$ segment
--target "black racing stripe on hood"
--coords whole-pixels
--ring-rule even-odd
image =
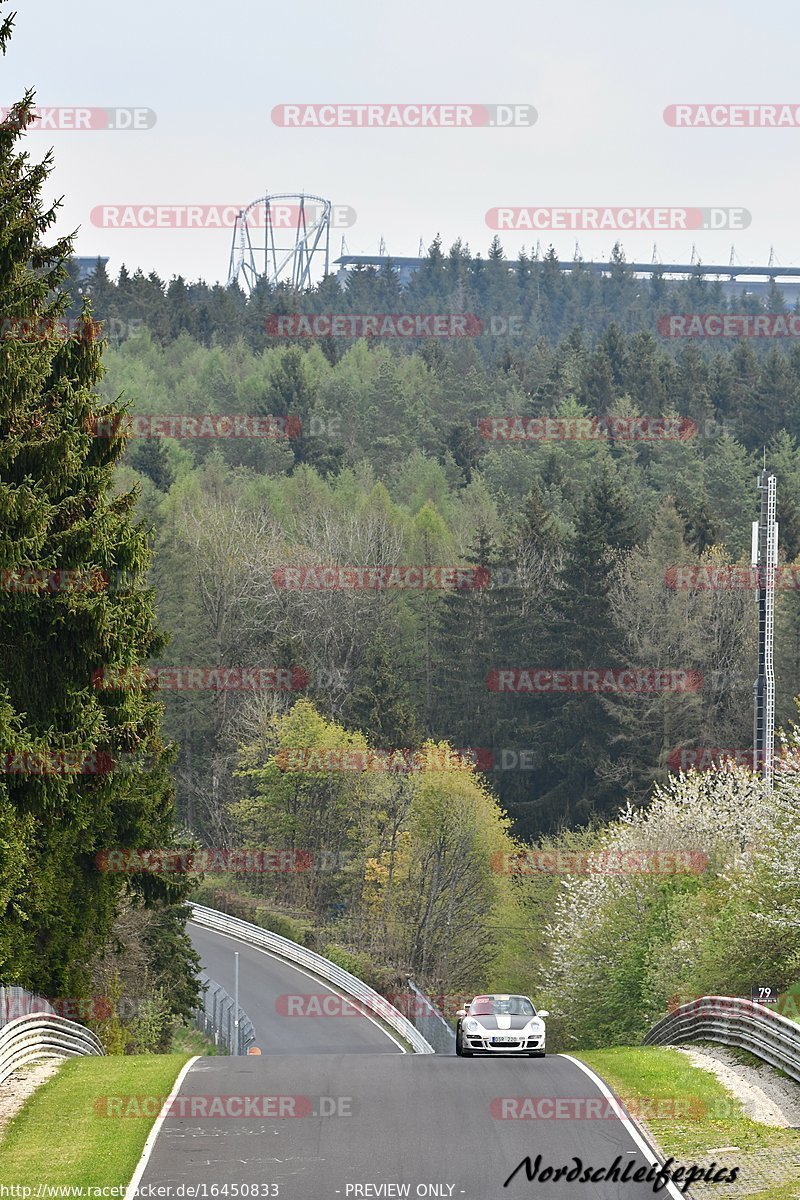
[[[478,1021],[485,1029],[494,1029],[500,1032],[505,1032],[499,1028],[498,1020],[496,1015],[479,1016],[477,1014],[474,1019]],[[522,1029],[534,1018],[531,1016],[512,1016],[510,1019],[510,1025],[506,1031],[508,1032]]]

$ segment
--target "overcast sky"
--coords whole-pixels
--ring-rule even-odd
[[[156,124],[141,130],[37,130],[25,139],[35,157],[53,145],[56,158],[50,193],[65,196],[59,232],[78,228],[77,253],[108,255],[113,274],[121,265],[211,281],[227,279],[232,231],[225,229],[111,229],[92,224],[92,210],[102,205],[243,205],[268,192],[312,192],[356,210],[355,224],[332,235],[334,259],[345,233],[349,253],[377,253],[382,235],[393,255],[415,254],[439,232],[446,249],[458,237],[484,255],[493,235],[485,216],[494,206],[599,206],[716,207],[746,209],[752,221],[744,231],[540,232],[541,244],[571,259],[577,239],[584,258],[607,258],[618,235],[629,259],[650,260],[655,240],[661,261],[688,261],[694,244],[703,262],[728,262],[732,240],[741,263],[766,263],[772,246],[783,265],[800,264],[798,198],[800,128],[674,128],[665,123],[664,108],[674,103],[789,104],[800,111],[797,45],[800,13],[796,0],[777,0],[759,7],[748,0],[608,0],[563,0],[551,4],[529,0],[407,0],[395,6],[371,0],[300,4],[270,0],[111,3],[107,0],[19,0],[15,35],[1,67],[3,107],[32,85],[40,105],[153,109]],[[536,124],[509,128],[285,128],[271,119],[276,104],[377,103],[527,104],[536,107]],[[512,231],[500,235],[509,256],[536,243],[536,233]]]

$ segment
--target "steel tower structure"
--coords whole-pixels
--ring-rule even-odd
[[[312,269],[322,265],[325,275],[329,268],[331,202],[318,196],[295,193],[265,195],[241,210],[235,220],[229,265],[228,283],[238,282],[249,295],[263,278],[271,285],[285,283],[298,290],[312,286]]]
[[[759,621],[758,675],[754,685],[754,768],[771,786],[773,772],[775,713],[775,686],[773,652],[774,632],[774,605],[777,567],[778,527],[776,520],[776,476],[768,474],[766,467],[759,476],[758,486],[761,496],[761,513],[759,521],[752,524],[752,563],[757,572]]]

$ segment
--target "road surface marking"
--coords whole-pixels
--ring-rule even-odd
[[[568,1054],[558,1055],[568,1060],[578,1067],[591,1078],[604,1096],[611,1104],[619,1119],[623,1124],[634,1142],[645,1156],[650,1164],[661,1164],[653,1149],[649,1146],[601,1078],[594,1073],[588,1066]],[[670,1180],[666,1185],[668,1194],[675,1200],[686,1200],[686,1195],[678,1190],[675,1183]]]
[[[134,1200],[138,1186],[153,1150],[160,1129],[182,1085],[184,1078],[190,1069],[198,1060],[201,1056],[195,1055],[183,1066],[176,1079],[171,1091],[153,1125],[144,1145],[141,1157],[125,1194],[125,1200]]]

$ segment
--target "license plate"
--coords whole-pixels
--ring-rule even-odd
[[[492,1037],[492,1044],[503,1044],[507,1043],[518,1042],[518,1037],[514,1036],[501,1036],[497,1037]]]

